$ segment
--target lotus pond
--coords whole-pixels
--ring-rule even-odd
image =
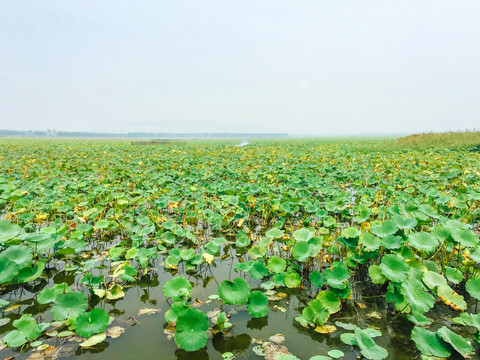
[[[0,141],[0,353],[2,358],[31,359],[264,359],[268,360],[383,359],[479,359],[480,321],[476,303],[480,298],[480,251],[479,242],[480,194],[480,153],[466,149],[392,149],[357,142],[285,141],[261,141],[239,148],[228,142],[198,142],[139,146],[120,141],[5,140]]]

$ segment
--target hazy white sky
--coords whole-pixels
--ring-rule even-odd
[[[381,1],[239,1],[158,1],[38,1],[4,0],[0,12],[0,128],[108,132],[146,131],[163,132],[288,132],[294,134],[351,134],[438,131],[451,129],[480,128],[480,1],[423,0]]]

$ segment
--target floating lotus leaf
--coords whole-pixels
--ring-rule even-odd
[[[430,252],[434,251],[436,247],[439,243],[438,239],[430,233],[425,232],[421,232],[415,233],[409,235],[408,240],[409,244],[418,250],[423,251]]]
[[[459,353],[465,358],[468,358],[470,354],[474,352],[474,349],[470,343],[465,339],[461,336],[453,332],[445,326],[444,326],[437,331],[437,333],[441,339],[448,343]]]
[[[248,299],[247,310],[252,317],[258,318],[266,316],[268,313],[268,309],[267,305],[268,301],[267,296],[260,291],[252,291]]]
[[[105,310],[100,308],[96,308],[90,312],[86,312],[79,314],[75,321],[75,329],[78,334],[83,337],[88,337],[94,334],[102,332],[107,328],[109,322],[109,318],[108,314]]]
[[[237,278],[232,281],[228,280],[224,280],[220,285],[218,289],[219,296],[225,304],[230,304],[243,305],[247,303],[250,292],[250,288],[247,281],[242,278]]]
[[[409,268],[407,264],[403,258],[398,255],[394,254],[390,254],[383,256],[380,266],[379,266],[382,273],[388,280],[395,282],[402,282],[406,280],[407,276],[407,272]]]
[[[63,294],[58,295],[55,299],[55,303],[51,310],[52,318],[55,320],[63,320],[73,316],[77,316],[81,313],[84,312],[87,307],[87,299],[86,295],[82,292],[72,292],[70,293]]]
[[[80,347],[84,347],[89,348],[87,347],[92,347],[102,342],[106,339],[107,336],[106,333],[101,333],[99,334],[93,335],[83,342],[79,344]]]
[[[63,283],[61,284],[57,284],[55,285],[51,288],[44,288],[43,290],[38,293],[37,300],[40,304],[45,304],[53,302],[57,296],[63,293],[71,292],[70,288],[67,283]]]
[[[357,326],[354,331],[355,331],[355,338],[358,345],[360,349],[361,353],[365,358],[375,360],[381,360],[385,359],[388,355],[388,351],[385,349],[377,345],[373,339],[366,333],[359,328]]]
[[[41,335],[41,333],[51,324],[45,323],[37,324],[36,320],[29,314],[23,314],[22,317],[14,321],[13,320],[13,325],[17,330],[10,331],[2,340],[10,347],[16,347],[21,345],[25,343],[26,341],[34,339]]]
[[[178,276],[166,282],[163,286],[163,292],[164,296],[168,298],[171,297],[175,301],[181,300],[187,298],[191,297],[191,292],[192,286],[190,282],[185,278],[181,276]]]
[[[198,309],[190,308],[179,316],[176,323],[177,331],[175,334],[175,343],[181,348],[187,351],[195,351],[204,347],[207,342],[207,336],[206,331],[209,327],[209,323],[207,315]]]
[[[412,331],[411,338],[415,343],[417,348],[423,355],[428,356],[432,356],[436,357],[445,358],[450,356],[452,352],[451,347],[448,343],[441,339],[437,333],[429,331],[422,327],[415,326]]]
[[[118,284],[115,284],[108,289],[107,288],[106,294],[106,298],[109,300],[115,300],[123,298],[125,295],[122,286]]]

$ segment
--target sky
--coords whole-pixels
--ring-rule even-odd
[[[104,1],[95,0],[47,1],[5,0],[0,13],[0,129],[113,132],[285,132],[290,134],[329,135],[395,134],[480,128],[480,1],[423,0],[381,1],[312,1],[254,0],[184,1],[180,0]]]

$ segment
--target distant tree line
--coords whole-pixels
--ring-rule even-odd
[[[288,133],[230,133],[226,132],[218,133],[155,133],[139,132],[117,133],[82,132],[57,131],[54,129],[49,129],[45,131],[33,130],[0,130],[0,136],[21,137],[48,137],[71,138],[272,138],[287,137]]]

